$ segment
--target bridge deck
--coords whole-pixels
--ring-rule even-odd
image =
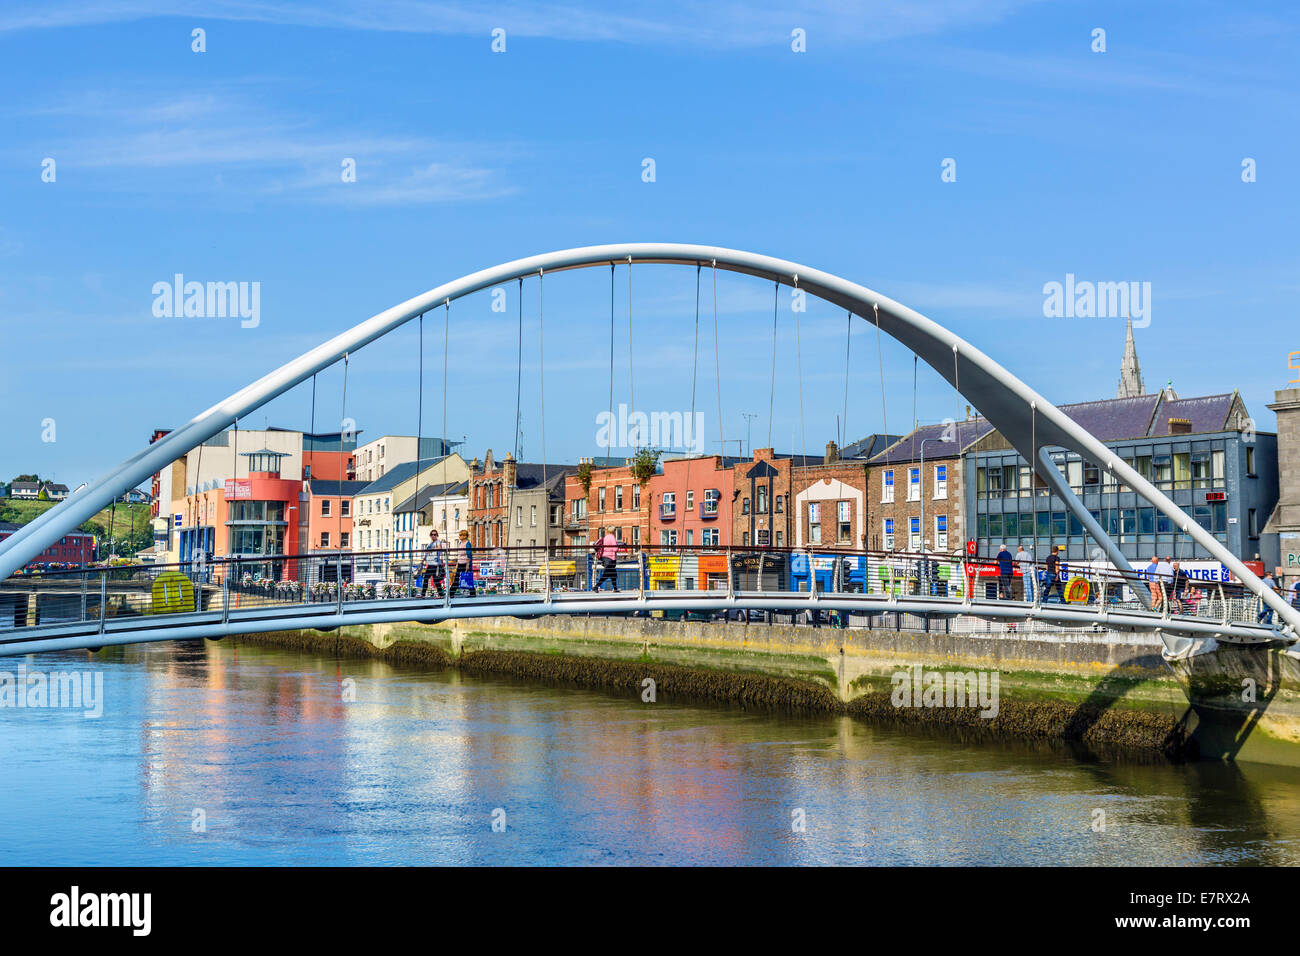
[[[554,614],[623,614],[660,611],[769,611],[781,614],[833,610],[860,615],[910,614],[942,619],[964,617],[1011,621],[1035,621],[1079,628],[1094,626],[1114,630],[1158,631],[1174,636],[1212,638],[1233,643],[1262,644],[1284,640],[1274,627],[1249,622],[1217,620],[1198,615],[1161,614],[1134,607],[977,600],[872,594],[704,590],[688,591],[648,591],[493,594],[452,599],[407,597],[319,602],[267,603],[172,613],[104,617],[100,620],[56,622],[0,630],[0,656],[164,640],[215,638],[236,634],[307,628],[328,629],[348,625],[409,622],[434,623],[447,620],[503,616],[533,617]]]

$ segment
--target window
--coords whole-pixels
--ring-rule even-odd
[[[882,503],[889,503],[895,501],[894,492],[894,473],[892,469],[886,470],[883,474]],[[980,469],[980,474],[983,474],[984,469]]]
[[[703,546],[717,546],[719,543],[719,530],[716,528],[707,528],[702,531],[701,542]]]
[[[331,513],[331,501],[328,499],[321,499],[321,516],[328,517]]]
[[[351,500],[345,498],[340,500],[340,512],[342,516],[350,516],[351,510]]]
[[[820,506],[819,503],[808,503],[809,539],[810,543],[816,544],[821,542]]]
[[[623,486],[615,486],[615,510],[620,512],[623,508]]]
[[[742,501],[742,514],[750,514],[750,499],[746,496]]]
[[[776,495],[774,499],[774,512],[779,514],[784,512],[785,495]]]
[[[665,492],[662,497],[661,506],[661,516],[666,517],[670,517],[675,515],[675,492]]]
[[[606,503],[606,488],[601,486],[598,490],[598,512],[604,512]]]
[[[934,465],[934,490],[933,497],[937,500],[947,498],[947,465]]]
[[[640,545],[640,527],[635,525],[632,529],[632,544],[636,545]]]
[[[883,545],[885,550],[892,551],[895,546],[895,524],[894,519],[890,518],[883,519]]]
[[[914,467],[908,469],[908,501],[919,500],[921,492],[921,480],[919,467]]]
[[[766,514],[768,510],[768,489],[766,485],[761,485],[756,490],[756,496],[755,509],[757,514]]]
[[[537,524],[537,506],[532,504],[530,511],[530,523],[534,528]]]
[[[921,526],[919,517],[914,516],[909,519],[909,549],[913,551],[921,551]]]
[[[677,533],[675,529],[669,530],[661,530],[660,535],[660,542],[661,546],[675,546],[677,542]]]
[[[349,548],[350,532],[340,532],[340,548]]]
[[[693,546],[694,542],[693,529],[687,529],[686,534],[686,542],[685,542],[687,546]]]
[[[516,527],[523,527],[523,508],[521,504],[516,507]]]
[[[1192,486],[1197,489],[1207,489],[1211,487],[1211,453],[1207,451],[1197,451],[1192,453],[1190,463]]]
[[[330,532],[322,532],[320,538],[320,545],[322,548],[326,548],[330,547]]]
[[[935,517],[935,547],[939,550],[944,551],[948,550],[947,516],[941,515]]]
[[[632,485],[632,508],[639,510],[641,505],[641,494],[640,483]]]
[[[775,546],[779,548],[783,546],[784,542],[783,537],[783,532],[779,530],[775,532]]]
[[[690,511],[694,509],[694,505],[695,495],[694,490],[687,490],[685,494],[685,510]]]
[[[1246,450],[1246,471],[1247,475],[1253,477],[1256,475],[1255,468],[1255,449],[1253,445],[1247,445]]]
[[[1259,537],[1259,530],[1257,513],[1256,509],[1252,508],[1248,510],[1248,520],[1247,524],[1249,537],[1253,539]]]
[[[704,499],[701,514],[705,516],[713,516],[717,514],[720,495],[719,489],[707,489],[704,493]]]
[[[837,543],[846,544],[851,543],[851,503],[847,501],[839,501],[837,505]]]
[[[750,536],[748,531],[742,533],[742,545],[748,546],[750,542]]]
[[[1077,492],[1082,490],[1083,484],[1083,462],[1080,460],[1072,460],[1067,462],[1065,470],[1067,481],[1072,490]]]

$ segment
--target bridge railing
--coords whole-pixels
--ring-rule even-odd
[[[865,551],[814,545],[802,549],[756,546],[636,545],[619,544],[610,569],[592,545],[473,548],[471,569],[457,568],[457,550],[439,552],[428,567],[423,551],[325,551],[299,555],[199,556],[187,563],[92,566],[17,575],[0,583],[0,629],[19,628],[193,612],[229,612],[250,608],[392,600],[430,602],[529,594],[553,598],[594,589],[683,598],[684,614],[691,595],[814,595],[856,594],[873,596],[899,606],[853,612],[870,625],[878,614],[893,614],[900,627],[905,613],[923,621],[926,615],[906,610],[906,604],[967,606],[995,600],[1026,605],[1026,618],[1039,606],[1056,603],[1164,617],[1187,616],[1237,623],[1260,620],[1261,603],[1238,583],[1192,579],[1178,572],[1124,575],[1109,566],[1055,564],[1053,573],[1046,560],[1013,560],[1010,570],[995,558],[899,551]]]

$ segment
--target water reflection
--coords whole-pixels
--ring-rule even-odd
[[[29,659],[28,667],[105,670],[105,716],[96,722],[67,711],[0,711],[0,753],[11,772],[0,795],[0,863],[389,863],[1082,864],[1293,863],[1300,859],[1300,772],[1281,767],[1121,760],[1057,746],[998,743],[875,727],[846,718],[791,718],[721,706],[649,705],[592,692],[396,669],[375,661],[343,661],[226,642],[132,648],[109,655],[50,655]],[[490,826],[497,807],[505,813],[505,833]]]

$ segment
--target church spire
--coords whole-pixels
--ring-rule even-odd
[[[1131,317],[1127,323],[1125,350],[1121,365],[1121,372],[1117,394],[1117,398],[1124,398],[1133,397],[1145,394],[1145,390],[1135,344]]]

